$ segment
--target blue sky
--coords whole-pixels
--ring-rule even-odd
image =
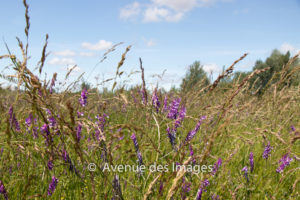
[[[55,72],[59,72],[60,80],[70,67],[77,63],[77,68],[72,74],[71,81],[85,71],[85,78],[94,85],[96,82],[94,77],[98,76],[100,80],[113,77],[122,54],[128,45],[133,45],[122,68],[127,73],[139,70],[139,57],[142,58],[149,87],[153,87],[159,79],[152,76],[166,71],[163,81],[159,81],[159,85],[169,89],[172,84],[178,86],[186,71],[188,65],[192,64],[195,60],[199,60],[207,72],[213,71],[215,78],[223,66],[227,67],[235,60],[245,53],[249,53],[248,57],[236,66],[236,70],[243,71],[251,70],[256,60],[266,58],[275,47],[285,53],[289,49],[293,55],[300,50],[299,26],[300,12],[300,0],[294,0],[177,0],[117,0],[111,1],[97,0],[76,1],[72,0],[52,0],[50,1],[28,1],[31,26],[29,40],[30,46],[29,53],[31,57],[29,64],[32,70],[35,66],[40,56],[46,32],[50,35],[48,49],[51,53],[47,59],[44,72],[51,76]],[[21,0],[5,0],[1,3],[0,12],[0,34],[1,38],[0,47],[0,54],[6,54],[4,40],[13,52],[18,52],[15,35],[24,40],[24,8]],[[101,59],[103,54],[113,45],[121,42],[125,42],[109,55],[107,59],[92,71],[95,65]],[[127,84],[133,84],[140,83],[140,75],[136,74],[130,77]],[[0,63],[2,73],[11,74],[9,70],[2,71],[7,63],[3,59]]]

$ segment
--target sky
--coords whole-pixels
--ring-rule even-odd
[[[174,85],[178,87],[187,70],[188,66],[195,61],[200,61],[205,71],[216,78],[223,68],[229,67],[233,62],[245,53],[250,53],[245,59],[236,65],[235,71],[250,71],[258,59],[264,60],[271,54],[272,50],[277,49],[284,53],[288,51],[293,55],[300,50],[299,26],[300,12],[300,0],[142,0],[138,1],[130,0],[114,0],[110,1],[98,0],[51,0],[32,1],[28,0],[30,21],[29,40],[29,52],[30,58],[28,67],[33,70],[40,58],[45,39],[45,33],[49,34],[47,52],[51,52],[47,58],[42,77],[46,74],[49,79],[55,71],[59,73],[58,80],[63,80],[64,76],[71,67],[77,65],[71,74],[70,80],[75,80],[82,72],[85,80],[93,85],[106,79],[115,77],[116,68],[126,47],[131,45],[131,50],[127,53],[125,63],[120,70],[125,72],[121,81],[128,85],[141,84],[140,73],[133,73],[139,70],[139,58],[141,58],[145,69],[146,83],[150,89],[158,85],[167,89]],[[2,0],[0,10],[0,55],[7,54],[6,43],[11,51],[21,57],[16,40],[16,36],[25,42],[25,20],[24,16],[25,10],[21,0]],[[8,61],[0,60],[0,73],[7,74],[13,74],[11,70],[7,69]],[[97,65],[102,58],[104,53],[114,45],[120,43],[114,51],[108,54],[107,59]],[[157,76],[163,74],[162,79]],[[110,86],[107,82],[105,86]]]

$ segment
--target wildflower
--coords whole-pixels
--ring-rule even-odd
[[[113,183],[114,195],[112,199],[112,200],[116,200],[123,199],[121,188],[120,181],[119,182],[119,177],[120,176],[116,175],[114,177]]]
[[[187,138],[186,136],[185,142],[189,142],[195,135],[199,130],[200,128],[200,126],[206,118],[206,116],[202,116],[196,125],[195,129],[194,129],[188,133]]]
[[[155,88],[155,90],[152,97],[152,104],[155,108],[157,113],[158,113],[160,106],[160,102],[157,95],[156,90]]]
[[[25,119],[25,123],[29,128],[31,126],[33,119],[32,113],[30,113],[28,117],[28,118]]]
[[[179,115],[175,122],[175,129],[177,129],[180,125],[184,119],[186,114],[186,109],[183,105],[179,113]]]
[[[271,152],[272,147],[270,146],[270,142],[268,142],[268,143],[265,147],[263,154],[263,158],[267,160]]]
[[[131,137],[131,138],[133,141],[137,155],[139,163],[139,165],[143,165],[142,156],[139,150],[139,146],[137,141],[135,133],[133,133]]]
[[[42,134],[43,133],[44,133],[48,136],[50,133],[48,127],[47,123],[46,125],[45,123],[40,129]]]
[[[11,128],[13,128],[13,126],[18,133],[20,130],[20,126],[17,120],[13,111],[13,107],[11,105],[9,109],[9,114],[10,118],[9,120]]]
[[[3,195],[5,199],[6,200],[8,200],[8,195],[4,185],[0,179],[0,194],[4,194]]]
[[[78,125],[76,128],[76,134],[78,142],[80,142],[81,136],[82,126],[83,125],[79,124]]]
[[[290,125],[292,126],[290,127],[293,132],[297,131],[296,130],[294,125]]]
[[[189,191],[190,193],[191,188],[191,184],[190,182],[186,182],[185,177],[183,177],[182,180],[182,187],[181,196],[183,200],[186,199],[186,195]]]
[[[209,182],[206,178],[201,184],[199,188],[197,193],[196,200],[201,200],[203,192],[204,191],[206,191],[205,187],[206,188],[209,184]]]
[[[49,185],[48,192],[48,196],[51,196],[56,188],[58,181],[58,179],[54,176],[52,176],[52,180],[50,184]]]
[[[49,170],[52,170],[53,168],[53,164],[51,160],[49,160],[47,164]]]
[[[172,128],[171,130],[168,126],[167,130],[167,134],[169,138],[171,144],[174,150],[176,150],[175,146],[176,144],[176,133]]]
[[[178,114],[178,110],[181,99],[179,98],[175,99],[174,99],[170,107],[169,112],[167,116],[169,119],[176,119]]]
[[[286,154],[280,159],[279,163],[281,163],[281,164],[276,170],[277,174],[278,173],[284,172],[282,171],[284,170],[286,166],[288,166],[293,159],[291,158],[290,158],[288,154]]]
[[[164,100],[163,112],[167,112],[168,110],[168,104],[167,106],[168,101],[168,97],[169,96],[165,95]]]
[[[220,200],[220,199],[219,195],[213,194],[211,198],[213,200]]]
[[[193,157],[194,154],[194,152],[191,144],[189,147],[190,152],[190,156]],[[196,160],[193,158],[192,163],[195,164]]]
[[[83,112],[82,112],[77,111],[77,117],[79,118],[85,115],[84,114]]]
[[[145,96],[145,92],[142,88],[139,92],[142,98],[142,102],[145,106],[147,103],[147,101]]]
[[[87,95],[88,93],[86,89],[84,88],[81,93],[81,97],[79,98],[79,102],[83,108],[84,107],[85,107],[87,103]]]
[[[218,169],[221,167],[222,163],[222,159],[220,157],[216,163],[215,163],[213,168],[212,175],[215,175]]]
[[[254,167],[254,163],[253,152],[250,152],[249,158],[250,164],[250,171],[253,172]]]
[[[248,183],[248,168],[246,165],[242,170],[243,173],[244,171],[244,175]]]

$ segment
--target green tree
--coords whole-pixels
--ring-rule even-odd
[[[190,65],[187,72],[184,77],[180,86],[181,90],[184,92],[188,91],[192,89],[199,89],[199,87],[203,87],[208,85],[209,84],[209,80],[207,76],[207,73],[203,70],[203,66],[201,65],[199,61],[195,61],[192,65]]]
[[[290,58],[290,51],[285,54],[279,53],[281,52],[275,49],[269,57],[264,62],[261,60],[256,61],[254,68],[253,66],[253,71],[257,69],[263,69],[269,67],[270,67],[270,69],[253,77],[251,81],[251,85],[253,89],[257,90],[259,95],[263,94],[264,90],[269,86],[274,83],[278,81],[280,77],[279,74],[275,74],[280,71],[281,71],[283,66],[287,64]]]

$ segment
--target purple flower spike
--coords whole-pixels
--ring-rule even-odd
[[[270,142],[268,142],[268,143],[265,147],[263,154],[263,158],[267,160],[269,156],[271,153],[272,147],[270,146]]]
[[[186,113],[186,109],[183,105],[179,113],[179,115],[175,122],[175,129],[177,129],[181,124],[185,117]]]
[[[3,195],[5,199],[6,200],[8,200],[8,195],[4,185],[0,179],[0,194],[4,194]]]
[[[160,102],[157,95],[156,88],[155,91],[153,93],[152,100],[152,104],[155,108],[157,113],[158,113],[160,106]]]
[[[200,128],[200,126],[206,118],[206,116],[202,116],[196,125],[195,129],[194,129],[188,133],[187,138],[186,136],[185,142],[189,142],[195,135],[199,130]]]
[[[25,122],[26,126],[30,127],[33,121],[33,117],[31,112],[28,117],[28,118],[25,119]]]
[[[78,124],[77,128],[76,126],[76,134],[78,142],[80,142],[81,138],[82,125],[81,124]]]
[[[250,164],[250,171],[253,172],[254,168],[254,159],[253,152],[250,152],[249,158]]]
[[[164,101],[163,112],[167,112],[168,110],[168,104],[167,106],[168,102],[168,98],[167,93],[164,98]]]
[[[168,126],[167,130],[167,134],[169,138],[169,140],[174,150],[176,150],[175,144],[176,146],[176,133],[174,129],[170,129]]]
[[[284,170],[286,166],[288,166],[293,159],[291,158],[290,158],[288,154],[286,154],[280,159],[279,163],[281,163],[281,164],[276,170],[277,174],[278,173],[284,172],[282,171]]]
[[[58,179],[54,176],[53,175],[51,183],[49,185],[48,192],[48,196],[51,196],[56,188],[58,181]]]
[[[242,170],[243,173],[244,171],[244,175],[248,183],[248,168],[246,165]]]
[[[191,183],[186,181],[184,176],[182,179],[182,187],[181,196],[182,200],[186,199],[187,193],[189,193],[191,189]]]
[[[52,170],[53,168],[53,164],[51,160],[49,160],[47,164],[49,170]]]
[[[215,175],[219,168],[220,168],[222,164],[222,160],[220,157],[216,163],[215,163],[213,168],[212,175]]]
[[[206,191],[205,187],[206,188],[209,184],[209,182],[206,178],[201,184],[197,193],[196,200],[201,200],[202,198],[203,191]]]
[[[14,127],[17,132],[20,132],[20,126],[18,121],[17,120],[13,111],[13,107],[11,105],[9,109],[9,114],[10,118],[9,120],[11,128],[12,128]]]
[[[178,110],[181,99],[179,98],[175,99],[174,99],[170,107],[169,113],[168,113],[167,117],[170,119],[176,119],[178,114]]]
[[[87,103],[87,95],[88,93],[86,89],[84,88],[81,93],[81,97],[79,98],[79,102],[83,108],[84,107],[85,107]]]
[[[137,155],[139,163],[139,165],[143,165],[142,155],[141,154],[139,150],[139,146],[137,141],[135,133],[134,132],[131,136],[131,138],[133,141]]]

